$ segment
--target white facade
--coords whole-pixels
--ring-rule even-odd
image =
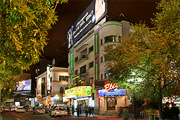
[[[50,98],[56,95],[56,94],[59,95],[60,100],[58,100],[62,102],[63,98],[64,91],[69,88],[69,81],[68,83],[69,76],[67,68],[59,67],[53,67],[51,68],[50,69],[50,90],[47,90],[47,71],[43,73],[37,77],[37,82],[36,95],[37,99],[42,102],[42,98]]]

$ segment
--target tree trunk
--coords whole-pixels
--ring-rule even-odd
[[[1,94],[2,86],[0,82],[0,84],[0,105],[1,103]]]
[[[161,82],[159,82],[159,101],[158,99],[159,107],[159,116],[160,120],[162,120],[162,114],[163,116],[162,111],[162,93]]]

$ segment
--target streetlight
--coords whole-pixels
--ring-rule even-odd
[[[143,80],[140,78],[138,78],[136,82],[136,73],[134,72],[132,72],[132,76],[135,77],[133,79],[129,79],[126,81],[131,82],[133,82],[133,112],[134,116],[133,120],[137,120],[136,116],[137,118],[136,113],[136,106],[135,102],[136,104],[135,93],[135,85],[137,82],[141,82]]]
[[[57,94],[54,96],[54,98],[56,102],[57,105],[57,99],[58,101],[59,97]]]

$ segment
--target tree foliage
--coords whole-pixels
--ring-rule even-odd
[[[0,0],[0,80],[1,82],[7,78],[4,77],[12,75],[12,77],[17,75],[21,73],[23,69],[28,69],[30,65],[37,63],[39,60],[40,55],[44,48],[47,44],[47,38],[48,32],[51,28],[56,22],[58,17],[56,14],[55,10],[57,6],[58,2],[59,3],[67,2],[67,0]]]
[[[133,79],[132,72],[136,72],[135,78],[142,78],[143,82],[140,84],[138,84],[137,92],[138,92],[137,96],[145,98],[149,100],[157,101],[161,102],[159,98],[160,92],[164,96],[170,96],[174,94],[179,94],[180,92],[180,49],[180,6],[180,0],[163,0],[158,4],[157,8],[160,12],[155,13],[155,18],[152,19],[152,24],[153,22],[154,27],[150,28],[144,24],[140,24],[134,25],[133,33],[131,32],[125,37],[123,39],[121,43],[115,46],[110,45],[106,47],[106,56],[110,58],[112,62],[107,65],[107,70],[111,73],[111,77],[116,80],[125,82],[129,79]]]

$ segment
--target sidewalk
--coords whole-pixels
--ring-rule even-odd
[[[0,114],[0,120],[3,120],[1,113]]]
[[[105,120],[124,120],[118,116],[106,116],[106,115],[93,114],[90,117],[88,113],[88,117],[86,117],[86,114],[85,113],[81,113],[79,116],[80,118],[99,118],[99,119],[105,119]],[[74,113],[74,115],[71,115],[71,117],[75,117],[78,118],[78,116],[77,116],[77,112]],[[137,119],[137,120],[143,120],[143,119]],[[129,120],[132,120],[130,117]],[[144,120],[146,120],[144,119]]]

